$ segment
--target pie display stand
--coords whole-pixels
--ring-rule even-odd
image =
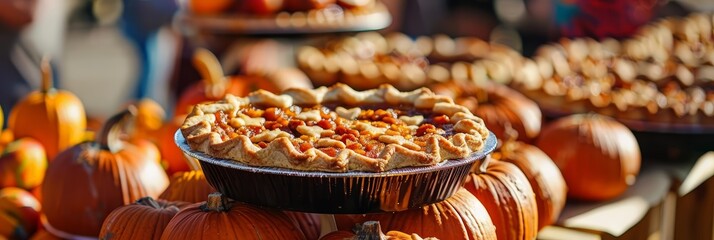
[[[321,214],[323,234],[336,229],[333,214],[361,214],[400,211],[420,207],[445,200],[453,194],[461,187],[473,165],[482,160],[495,149],[497,142],[495,135],[490,134],[481,150],[464,159],[448,160],[435,166],[399,168],[383,172],[347,172],[343,173],[315,172],[266,167],[253,167],[231,160],[215,158],[191,149],[179,130],[175,135],[175,142],[186,155],[198,160],[208,181],[214,188],[234,200],[268,208]]]
[[[296,12],[292,13],[284,12],[266,16],[244,15],[239,14],[210,16],[199,16],[183,11],[176,14],[174,18],[174,24],[183,34],[208,33],[230,35],[277,35],[300,34],[317,34],[343,32],[366,31],[379,30],[388,26],[391,22],[391,16],[386,7],[379,1],[374,7],[366,10],[349,10],[335,9],[313,10],[309,12]]]
[[[342,33],[380,30],[389,26],[392,22],[392,17],[387,8],[382,2],[378,1],[372,8],[351,10],[331,9],[315,10],[304,12],[282,12],[271,15],[264,16],[241,14],[229,14],[210,16],[201,16],[192,14],[185,10],[181,10],[174,16],[173,27],[194,46],[208,49],[219,55],[229,50],[239,40],[264,39],[269,37],[274,39],[283,40],[286,44],[296,46],[311,38]]]

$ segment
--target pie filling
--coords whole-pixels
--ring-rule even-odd
[[[372,158],[377,158],[387,144],[397,144],[409,149],[417,151],[424,151],[429,136],[436,135],[448,137],[453,135],[453,125],[448,116],[443,114],[431,113],[430,109],[426,110],[415,109],[411,106],[384,107],[376,106],[346,107],[329,104],[315,106],[293,106],[286,108],[271,107],[263,108],[254,105],[250,105],[231,111],[225,111],[221,110],[214,113],[215,120],[211,125],[215,132],[219,133],[221,140],[225,141],[242,135],[247,137],[256,145],[261,148],[266,148],[271,141],[279,137],[288,137],[295,149],[301,152],[305,152],[312,148],[322,151],[331,157],[336,157],[343,149],[349,149],[359,154]]]

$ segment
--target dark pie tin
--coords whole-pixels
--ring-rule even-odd
[[[330,214],[355,214],[398,211],[420,207],[445,200],[461,187],[473,165],[495,149],[498,142],[492,132],[485,142],[484,148],[467,158],[447,161],[439,165],[427,167],[402,168],[379,173],[359,172],[337,173],[297,171],[288,169],[250,166],[231,160],[215,158],[199,152],[191,150],[180,131],[176,131],[175,138],[176,143],[183,152],[199,161],[209,183],[219,191],[235,200],[260,206],[293,211]]]

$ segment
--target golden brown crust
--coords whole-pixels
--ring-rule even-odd
[[[621,119],[663,123],[702,125],[711,125],[714,121],[714,87],[714,42],[712,38],[712,16],[697,13],[680,19],[672,18],[664,19],[643,27],[632,38],[620,41],[612,39],[598,41],[591,39],[563,39],[560,43],[542,46],[533,58],[538,66],[540,74],[532,69],[528,69],[530,78],[517,78],[512,85],[550,111],[575,112],[585,112],[594,111]]]
[[[192,149],[219,158],[230,159],[253,166],[276,167],[310,171],[342,172],[355,171],[380,172],[408,166],[431,166],[446,160],[464,158],[481,149],[489,133],[482,120],[466,109],[453,103],[451,99],[437,95],[425,88],[409,92],[400,92],[390,85],[383,85],[379,88],[365,91],[356,91],[343,84],[338,84],[331,87],[322,87],[314,90],[302,89],[289,89],[279,96],[266,91],[257,91],[244,98],[229,95],[223,100],[213,103],[196,105],[180,129]],[[293,136],[289,134],[282,135],[276,130],[261,132],[270,140],[267,146],[261,147],[249,137],[241,135],[225,140],[213,128],[211,123],[217,120],[213,113],[222,111],[234,114],[241,108],[250,105],[259,105],[267,107],[289,107],[293,105],[314,105],[324,103],[334,103],[355,106],[382,104],[393,106],[406,104],[448,116],[454,126],[452,135],[445,136],[438,134],[429,135],[423,148],[410,140],[396,136],[380,135],[377,139],[386,145],[374,158],[361,154],[328,140],[317,140],[318,144],[328,145],[340,149],[334,157],[317,148],[311,148],[304,151],[298,150],[290,141]],[[410,119],[411,122],[421,122],[416,120]]]

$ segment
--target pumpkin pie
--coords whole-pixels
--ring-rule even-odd
[[[262,90],[255,91],[246,97],[227,96],[221,101],[197,105],[180,128],[191,149],[216,158],[228,159],[252,166],[263,167],[273,167],[307,171],[342,172],[354,171],[379,172],[406,167],[433,166],[448,160],[462,159],[483,148],[484,142],[490,133],[481,118],[475,116],[465,107],[455,104],[451,98],[434,94],[430,89],[422,88],[409,92],[402,92],[390,85],[383,85],[375,89],[356,91],[342,83],[329,87],[322,87],[315,89],[289,89],[278,95]]]

